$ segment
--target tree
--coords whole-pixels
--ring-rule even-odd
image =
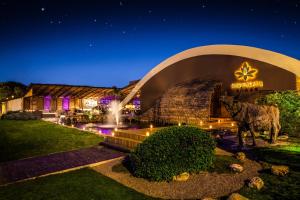
[[[300,137],[300,94],[294,91],[285,91],[283,92],[277,92],[272,94],[266,95],[266,96],[256,100],[258,104],[271,105],[277,105],[280,111],[280,122],[282,127],[281,132],[285,132],[290,134],[291,135]]]
[[[9,81],[10,82],[4,82],[0,83],[0,101],[3,100],[14,98],[18,98],[24,96],[25,93],[27,89],[27,86],[21,83]]]

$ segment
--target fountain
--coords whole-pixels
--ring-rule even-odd
[[[121,106],[120,101],[116,100],[114,100],[110,102],[108,111],[107,116],[107,122],[104,124],[98,125],[98,127],[103,128],[107,128],[111,129],[118,128],[123,128],[128,127],[122,123],[121,118]]]
[[[108,124],[115,124],[117,128],[118,127],[120,123],[121,109],[121,105],[119,101],[117,100],[113,100],[109,105],[109,112],[107,118],[108,116]]]
[[[116,100],[114,100],[110,102],[108,108],[108,112],[106,115],[106,122],[104,123],[91,123],[83,125],[81,125],[81,128],[84,129],[93,129],[97,132],[103,134],[111,134],[112,130],[113,130],[117,131],[119,127],[120,129],[124,128],[127,128],[128,126],[122,123],[121,116],[122,105],[121,105],[120,101]]]

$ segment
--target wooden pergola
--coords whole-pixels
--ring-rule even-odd
[[[59,84],[30,84],[29,89],[25,97],[36,96],[45,96],[58,97],[56,98],[62,97],[79,98],[77,99],[90,98],[101,98],[105,96],[113,93],[114,89],[109,87],[102,87],[80,86],[67,85]]]

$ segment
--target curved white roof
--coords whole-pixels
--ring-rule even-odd
[[[291,72],[295,74],[296,76],[300,77],[300,61],[291,57],[275,52],[263,49],[248,46],[234,45],[207,45],[209,46],[204,46],[192,48],[181,52],[170,57],[160,63],[156,66],[150,71],[139,81],[135,87],[121,103],[124,105],[128,103],[135,95],[147,81],[164,69],[179,61],[198,56],[211,55],[222,55],[237,56],[251,59],[259,61],[273,65]]]

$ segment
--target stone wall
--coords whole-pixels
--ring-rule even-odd
[[[193,81],[181,83],[174,86],[170,88],[165,92],[161,98],[157,99],[155,104],[151,108],[141,115],[141,121],[152,121],[158,123],[177,123],[198,124],[202,121],[207,121],[212,114],[212,99],[215,92],[217,88],[220,89],[221,87],[221,83],[216,81],[207,81],[193,80]]]

